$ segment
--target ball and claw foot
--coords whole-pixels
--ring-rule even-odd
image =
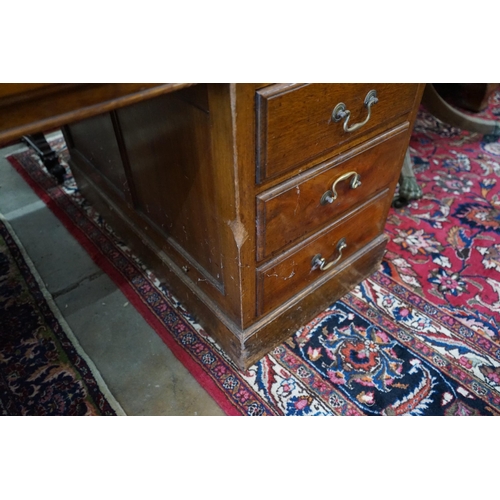
[[[405,157],[399,181],[399,190],[397,195],[393,201],[393,206],[396,208],[400,208],[408,205],[410,201],[422,198],[423,195],[421,187],[419,186],[414,174],[409,151],[407,151]]]

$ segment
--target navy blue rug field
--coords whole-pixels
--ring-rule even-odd
[[[116,415],[124,413],[107,389],[98,372],[85,355],[68,326],[63,319],[12,229],[0,215],[0,416],[52,416]]]

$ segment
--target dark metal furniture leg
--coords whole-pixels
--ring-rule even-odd
[[[33,134],[34,135],[23,136],[22,139],[28,146],[32,147],[39,156],[49,173],[55,177],[60,184],[63,183],[65,174],[65,169],[59,162],[57,154],[52,149],[46,140],[43,133]]]

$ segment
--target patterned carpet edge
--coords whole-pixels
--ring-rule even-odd
[[[98,369],[92,360],[85,351],[78,340],[73,331],[62,314],[44,283],[34,264],[16,233],[7,219],[0,212],[0,222],[4,224],[20,251],[43,296],[56,319],[60,324],[79,356],[84,360],[97,383],[100,390],[118,416],[127,416],[124,410],[108,388]]]

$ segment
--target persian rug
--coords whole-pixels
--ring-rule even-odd
[[[47,416],[56,415],[73,416],[96,415],[124,415],[123,411],[110,393],[96,368],[83,351],[58,309],[17,237],[5,219],[0,214],[0,416]]]
[[[61,187],[45,172],[36,156],[28,150],[10,157],[10,162],[114,281],[159,335],[228,415],[500,415],[500,213],[500,144],[497,137],[485,137],[448,127],[421,108],[410,144],[417,178],[424,192],[423,198],[402,209],[391,209],[386,229],[391,240],[380,269],[245,372],[238,371],[213,340],[194,320],[176,299],[112,232],[105,222],[81,196],[68,170],[66,182]],[[67,153],[61,139],[54,144],[64,163]]]

